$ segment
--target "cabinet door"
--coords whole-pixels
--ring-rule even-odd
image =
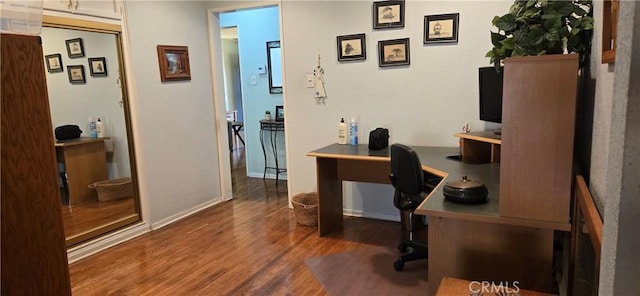
[[[43,8],[47,10],[71,13],[81,15],[93,16],[112,19],[122,19],[121,8],[121,0],[51,0],[49,1],[44,1]]]
[[[0,106],[0,149],[1,209],[0,213],[1,221],[1,295],[71,295],[67,256],[62,218],[60,192],[58,185],[56,160],[46,82],[42,47],[40,37],[3,34],[0,38],[1,55]]]
[[[501,164],[500,169],[500,194],[499,208],[500,216],[560,223],[569,223],[573,160],[573,148],[578,72],[578,54],[554,55],[517,57],[505,59],[503,91]]]

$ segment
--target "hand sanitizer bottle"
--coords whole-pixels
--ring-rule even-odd
[[[338,126],[338,144],[347,144],[348,142],[348,133],[347,126],[344,120],[344,118],[341,118],[341,120]]]
[[[352,145],[358,145],[358,123],[355,116],[352,116],[351,119],[349,129],[349,144]]]
[[[90,137],[93,138],[97,138],[96,122],[93,117],[90,117],[89,120],[89,125]]]

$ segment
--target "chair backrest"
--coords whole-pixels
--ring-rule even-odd
[[[396,189],[404,194],[417,195],[423,192],[424,184],[424,176],[419,157],[413,149],[405,145],[396,143],[391,146],[391,173],[390,177],[393,185]]]

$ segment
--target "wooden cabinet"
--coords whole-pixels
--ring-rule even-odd
[[[1,295],[71,295],[67,257],[63,225],[55,155],[42,49],[40,37],[2,34],[0,42],[1,50],[1,129],[1,236]]]
[[[554,55],[507,58],[504,62],[501,163],[500,168],[500,199],[499,210],[500,216],[560,223],[568,223],[570,219],[570,203],[572,175],[574,133],[578,72],[578,54]]]
[[[122,13],[121,8],[122,4],[121,0],[51,0],[49,1],[44,1],[43,8],[47,10],[57,11],[83,15],[100,17],[120,20],[122,17]]]

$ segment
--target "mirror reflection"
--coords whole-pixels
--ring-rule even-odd
[[[267,55],[269,74],[268,72],[269,80],[269,89],[270,93],[282,93],[282,73],[281,54],[280,41],[268,41],[267,44]]]
[[[69,139],[54,132],[53,136],[57,138],[55,146],[58,162],[59,179],[62,201],[62,209],[67,245],[77,244],[133,222],[140,220],[137,194],[128,138],[128,116],[121,77],[120,39],[118,33],[109,33],[50,27],[43,27],[41,34],[47,72],[46,76],[53,128],[70,125],[79,127],[82,133]]]

